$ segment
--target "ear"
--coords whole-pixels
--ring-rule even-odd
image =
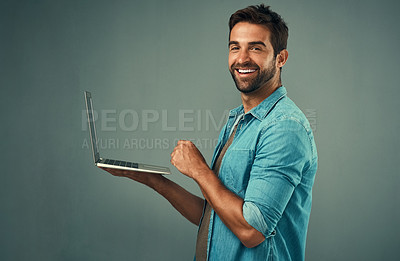
[[[288,58],[288,51],[285,49],[284,49],[278,54],[277,55],[276,59],[277,65],[280,69],[281,68],[284,66]]]

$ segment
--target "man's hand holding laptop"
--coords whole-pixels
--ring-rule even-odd
[[[110,168],[102,167],[98,167],[108,172],[114,176],[121,177],[125,177],[133,180],[146,185],[153,187],[155,184],[155,182],[159,181],[164,178],[165,179],[162,175],[137,171],[129,170],[123,170]]]

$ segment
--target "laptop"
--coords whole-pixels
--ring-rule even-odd
[[[130,162],[126,161],[118,160],[107,159],[100,157],[98,146],[98,141],[96,133],[95,123],[93,115],[93,107],[92,96],[90,92],[86,91],[84,92],[85,98],[86,106],[88,122],[93,155],[94,162],[96,166],[100,167],[117,169],[126,170],[130,170],[139,172],[159,174],[171,174],[170,169],[166,167]]]

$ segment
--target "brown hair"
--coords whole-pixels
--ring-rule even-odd
[[[278,14],[270,10],[270,6],[264,6],[264,4],[254,6],[249,6],[243,9],[237,11],[231,15],[229,22],[229,37],[232,29],[237,23],[242,22],[247,22],[253,24],[258,24],[266,26],[270,30],[271,34],[271,38],[270,40],[274,50],[274,57],[282,50],[287,48],[288,28],[285,22],[282,17]]]

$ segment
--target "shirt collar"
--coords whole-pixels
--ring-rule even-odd
[[[260,103],[260,104],[253,108],[247,113],[245,114],[250,114],[260,120],[264,119],[276,103],[287,94],[286,88],[284,86],[280,86],[282,87],[277,88],[274,92]],[[242,114],[244,113],[244,109],[243,105],[240,105],[240,106],[236,108],[231,110],[229,114],[230,117]]]

